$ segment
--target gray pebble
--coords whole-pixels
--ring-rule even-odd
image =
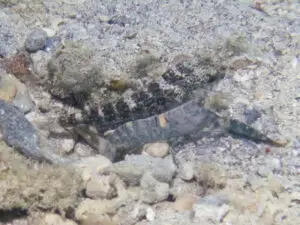
[[[258,172],[257,170],[258,174],[262,177],[266,177],[270,175],[271,173],[272,175],[272,171],[269,167],[265,166],[261,166],[258,170]]]
[[[43,157],[40,151],[40,138],[37,132],[33,126],[25,117],[23,113],[22,113],[16,108],[12,105],[0,99],[0,132],[2,133],[3,139],[7,144],[27,156],[36,159],[42,159]]]
[[[218,207],[224,204],[226,204],[230,201],[229,200],[227,196],[210,195],[209,195],[201,199],[198,203],[198,204],[202,204],[215,206]]]
[[[115,173],[125,181],[128,185],[132,186],[139,185],[141,179],[143,175],[147,172],[151,172],[151,175],[159,182],[166,183],[170,183],[176,171],[176,166],[173,162],[171,157],[159,158],[155,158],[143,155],[127,155],[124,161],[122,161],[115,163],[109,167],[105,169],[105,173],[110,172]]]
[[[44,30],[40,29],[34,29],[28,36],[26,39],[25,43],[25,47],[27,51],[31,52],[35,52],[39,50],[41,50],[46,46],[47,40],[47,34]]]

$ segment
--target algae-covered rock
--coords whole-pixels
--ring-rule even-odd
[[[0,209],[3,210],[19,209],[32,210],[38,209],[53,210],[59,210],[62,212],[68,208],[76,206],[79,200],[79,193],[82,189],[81,180],[78,175],[72,170],[66,167],[56,167],[44,164],[34,164],[23,156],[17,153],[16,153],[3,142],[0,142]]]
[[[49,91],[55,96],[62,98],[70,97],[72,95],[77,95],[83,93],[90,93],[103,82],[100,64],[95,58],[95,54],[89,49],[83,45],[75,42],[66,42],[65,44],[60,46],[53,58],[49,61],[48,66],[49,73],[50,85]]]

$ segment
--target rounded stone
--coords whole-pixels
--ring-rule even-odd
[[[47,34],[44,30],[40,29],[34,29],[27,37],[25,43],[25,47],[28,52],[37,52],[35,51],[41,50],[45,47],[47,39]]]
[[[169,150],[169,144],[164,142],[158,142],[154,143],[151,143],[144,145],[143,150],[143,152],[147,155],[154,157],[157,157],[162,158],[166,156],[168,154]]]

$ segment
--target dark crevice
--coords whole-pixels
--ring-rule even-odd
[[[24,209],[16,208],[15,209],[7,210],[0,210],[0,222],[5,223],[9,222],[16,219],[24,218],[28,216],[28,211]]]

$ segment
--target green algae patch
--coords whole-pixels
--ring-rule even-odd
[[[59,167],[46,164],[33,162],[8,147],[4,142],[0,142],[0,210],[10,210],[14,209],[35,210],[39,209],[52,211],[57,210],[63,212],[70,208],[76,207],[80,199],[79,193],[81,192],[82,188],[81,177],[69,168],[65,167]]]

